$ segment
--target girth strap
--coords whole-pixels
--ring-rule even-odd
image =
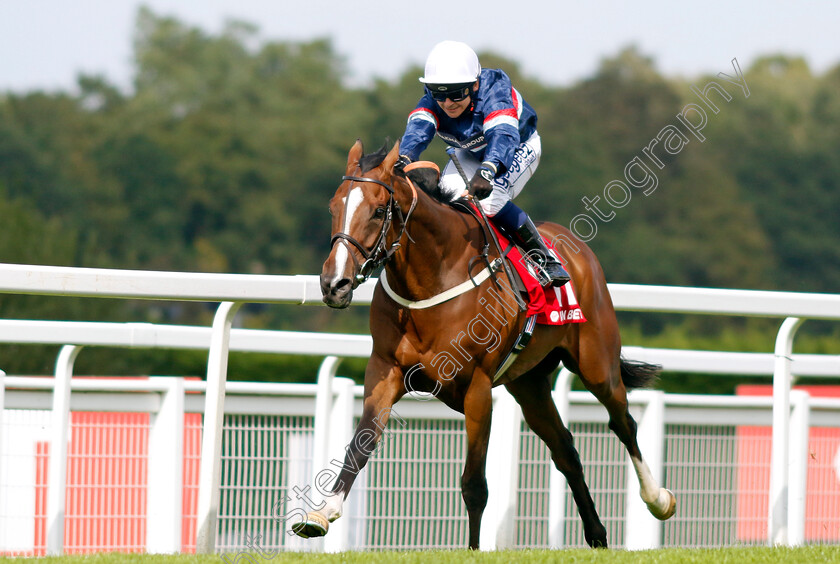
[[[493,379],[495,383],[507,370],[513,363],[528,344],[535,328],[537,315],[535,314],[527,318],[524,326],[513,347],[499,367]]]

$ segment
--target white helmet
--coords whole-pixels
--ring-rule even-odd
[[[469,46],[461,42],[447,40],[439,43],[433,47],[426,60],[424,76],[419,79],[423,84],[459,84],[472,83],[478,79],[481,69],[477,55]]]

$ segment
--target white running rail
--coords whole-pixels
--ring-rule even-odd
[[[221,449],[221,415],[224,403],[226,372],[232,321],[240,306],[245,303],[274,303],[317,304],[321,302],[318,276],[281,276],[160,272],[0,264],[0,292],[26,294],[144,299],[215,301],[222,302],[214,320],[209,346],[201,481],[199,497],[199,552],[213,552],[215,544],[215,521],[218,504],[218,480],[220,464],[215,454]],[[790,352],[796,329],[804,319],[840,319],[840,295],[611,284],[609,288],[617,310],[772,317],[787,318],[780,329],[775,351],[773,424],[774,430],[773,464],[771,474],[771,506],[768,517],[768,543],[789,544],[787,518],[788,475],[791,371]],[[58,542],[61,509],[56,504],[61,500],[50,498],[50,538]],[[354,304],[370,304],[377,280],[371,280],[355,290]],[[61,408],[71,387],[68,382],[56,384],[55,405]],[[68,350],[65,360],[70,369],[63,372],[69,378],[75,353]],[[53,544],[49,553],[60,553],[61,548]]]

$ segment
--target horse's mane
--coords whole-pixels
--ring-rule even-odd
[[[433,179],[430,177],[425,181],[421,181],[421,178],[417,176],[412,176],[412,180],[436,203],[455,210],[461,213],[468,213],[475,215],[469,208],[465,201],[459,200],[453,202],[444,198],[437,182],[437,178]],[[359,160],[359,165],[362,174],[374,169],[381,165],[388,154],[391,144],[390,139],[386,139],[382,147],[372,153],[364,154]],[[431,169],[416,169],[415,174],[423,175],[425,171],[431,172]]]
[[[359,165],[363,174],[381,165],[389,151],[390,140],[386,140],[382,147],[376,151],[376,152],[364,155],[359,159]]]

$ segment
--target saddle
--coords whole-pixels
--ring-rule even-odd
[[[572,281],[560,287],[543,287],[541,280],[544,276],[539,265],[526,256],[500,231],[490,222],[484,222],[472,201],[461,198],[453,201],[446,201],[439,187],[440,170],[435,163],[428,161],[417,161],[406,166],[404,170],[406,175],[411,181],[434,199],[449,206],[458,211],[473,216],[482,228],[485,235],[485,243],[482,255],[477,256],[474,260],[483,259],[488,265],[487,252],[491,240],[498,244],[500,252],[510,267],[505,269],[511,286],[519,297],[520,309],[524,310],[529,318],[536,316],[536,323],[548,325],[561,325],[569,323],[581,323],[587,321],[575,297]],[[553,244],[544,237],[547,247],[556,254]],[[472,271],[472,262],[469,270]]]

